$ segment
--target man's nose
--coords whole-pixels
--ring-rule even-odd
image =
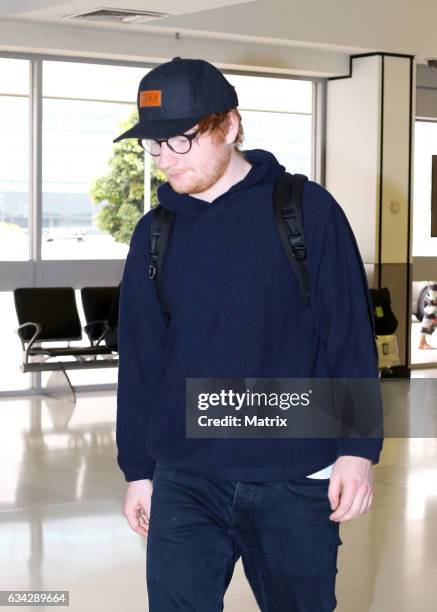
[[[175,158],[175,154],[168,146],[167,142],[162,142],[160,149],[160,155],[156,158],[156,162],[159,168],[164,171],[174,165]]]

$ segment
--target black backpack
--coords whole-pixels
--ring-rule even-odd
[[[308,271],[305,262],[307,251],[303,229],[302,208],[304,183],[307,179],[306,175],[283,173],[275,181],[273,197],[273,204],[277,230],[290,264],[298,279],[300,290],[304,303],[310,305],[310,287]],[[167,324],[170,322],[171,314],[162,292],[162,287],[160,282],[166,249],[175,213],[158,204],[152,211],[150,231],[149,278],[155,281],[158,295]]]
[[[398,325],[398,321],[392,310],[390,295],[388,288],[383,288],[379,289],[370,289],[375,320],[375,331],[376,335],[392,335],[396,330]]]

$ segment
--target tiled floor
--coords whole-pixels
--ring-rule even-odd
[[[126,484],[116,464],[115,435],[115,393],[79,394],[76,405],[46,398],[1,399],[0,406],[0,590],[21,589],[69,590],[71,611],[139,612],[147,610],[145,575],[146,540],[131,531],[122,513],[123,496]],[[342,524],[337,583],[338,612],[433,612],[437,607],[437,438],[432,438],[386,439],[381,462],[375,469],[376,495],[372,510],[358,519]],[[239,561],[225,599],[225,612],[254,612],[258,610]]]

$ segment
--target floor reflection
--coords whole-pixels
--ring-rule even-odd
[[[0,404],[0,450],[3,469],[0,481],[0,556],[2,589],[49,589],[70,590],[70,609],[76,611],[98,610],[132,612],[147,609],[145,574],[146,540],[131,532],[122,513],[122,504],[126,484],[116,462],[115,433],[116,400],[113,392],[78,394],[77,405],[44,397],[1,399]],[[429,612],[434,609],[437,592],[437,555],[434,544],[437,540],[437,439],[430,437],[410,438],[400,437],[385,440],[381,463],[375,468],[376,494],[372,512],[341,526],[342,547],[339,554],[337,586],[338,612],[355,612]],[[394,418],[416,427],[418,403],[411,400],[411,387],[403,381],[391,381],[388,389]],[[239,562],[225,599],[225,612],[255,612],[257,607]],[[435,427],[437,422],[431,402],[428,416]],[[421,370],[420,376],[432,375]]]

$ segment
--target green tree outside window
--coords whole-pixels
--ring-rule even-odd
[[[109,171],[107,175],[96,178],[93,182],[90,189],[90,197],[94,203],[103,203],[103,206],[96,216],[96,226],[109,234],[118,242],[128,244],[136,224],[144,214],[144,152],[135,139],[127,139],[114,144],[112,157],[108,161]],[[165,182],[165,177],[156,167],[152,166],[151,177],[151,207],[156,206],[158,202],[156,192],[159,185]],[[138,120],[136,109],[120,127],[121,132],[128,129]]]

